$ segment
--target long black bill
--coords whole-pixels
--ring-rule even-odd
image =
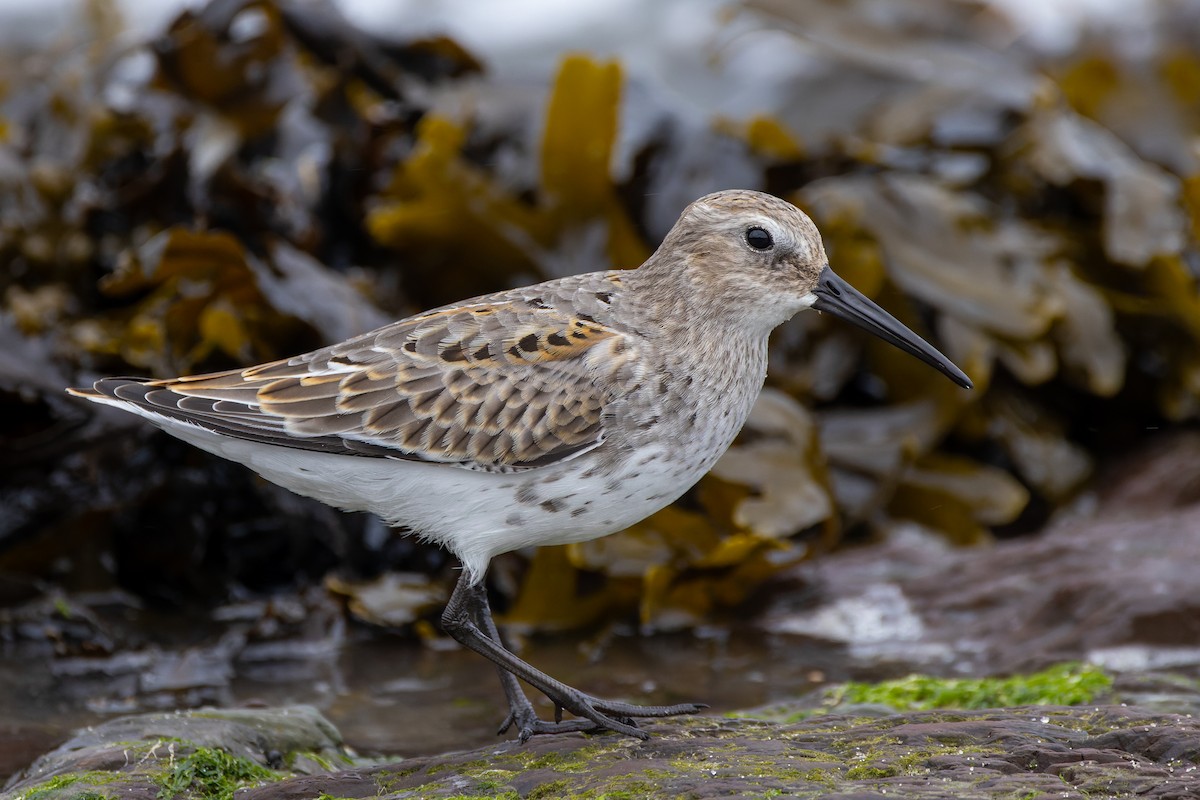
[[[817,310],[829,313],[864,329],[936,368],[960,386],[969,389],[974,387],[971,380],[945,356],[836,274],[827,265],[820,274],[818,284],[814,291],[817,298],[812,307]]]

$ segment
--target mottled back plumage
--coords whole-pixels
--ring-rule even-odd
[[[409,318],[339,344],[296,357],[238,370],[165,380],[103,379],[93,391],[223,434],[274,445],[336,453],[429,461],[489,471],[508,471],[543,466],[587,451],[604,441],[603,408],[623,391],[635,349],[628,335],[598,320],[621,287],[620,273],[589,274],[588,280],[568,279],[482,297]]]

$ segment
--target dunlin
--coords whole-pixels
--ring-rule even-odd
[[[769,333],[804,308],[825,311],[858,325],[923,360],[966,389],[972,382],[948,359],[831,271],[817,228],[807,216],[784,200],[752,191],[723,191],[691,203],[654,254],[637,270],[583,274],[467,300],[417,315],[329,347],[292,358],[233,371],[171,379],[107,378],[71,393],[141,415],[172,435],[248,467],[283,487],[342,509],[371,512],[447,548],[464,567],[441,620],[450,636],[497,664],[510,710],[500,732],[514,725],[522,741],[535,734],[606,729],[646,739],[634,719],[694,713],[704,705],[641,706],[589,696],[541,672],[506,649],[493,621],[482,579],[492,556],[521,548],[586,541],[621,530],[672,502],[709,470],[740,430],[765,379]],[[539,720],[517,679],[545,694],[555,706],[555,722]],[[564,709],[578,718],[561,720]]]

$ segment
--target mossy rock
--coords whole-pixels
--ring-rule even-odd
[[[2,797],[23,800],[77,800],[81,798],[151,798],[190,797],[228,800],[238,788],[294,777],[343,769],[353,764],[335,727],[310,706],[271,709],[213,709],[122,717],[81,731],[64,744],[45,755],[11,781]]]

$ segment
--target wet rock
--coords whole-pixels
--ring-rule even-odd
[[[1037,537],[1003,541],[987,547],[958,549],[914,529],[897,529],[887,541],[875,547],[841,552],[798,568],[798,575],[817,589],[806,599],[794,595],[781,599],[764,623],[769,630],[845,643],[852,658],[869,664],[902,661],[937,671],[1001,673],[1034,669],[1059,660],[1086,660],[1121,671],[1200,665],[1200,597],[1196,593],[1196,566],[1200,558],[1200,434],[1172,434],[1121,463],[1096,490]]]
[[[506,797],[511,798],[586,796],[659,797],[774,796],[844,798],[900,796],[910,798],[1009,798],[1049,794],[1067,799],[1091,796],[1177,798],[1200,794],[1200,720],[1120,705],[1103,707],[1031,707],[1002,710],[913,712],[874,718],[843,714],[821,715],[790,722],[702,717],[647,725],[654,735],[647,743],[612,735],[589,737],[580,734],[538,738],[523,746],[514,742],[463,752],[380,765],[354,765],[338,771],[293,768],[240,781],[239,800],[327,797],[366,798]],[[194,714],[178,733],[212,743],[223,723],[230,738],[220,746],[264,765],[270,748],[313,747],[338,757],[336,736],[314,713],[291,711],[222,713],[258,714],[253,724],[245,718],[220,720],[210,731],[197,733]],[[180,716],[131,717],[108,726],[104,736],[86,735],[43,758],[5,797],[18,797],[45,783],[48,775],[74,775],[62,760],[71,747],[108,746],[122,736],[144,741],[163,736],[163,722]],[[73,769],[92,769],[85,779],[95,784],[111,778],[104,788],[123,797],[152,796],[144,767],[76,758]],[[162,771],[163,753],[148,758]],[[297,718],[306,732],[296,736]]]
[[[313,708],[303,706],[273,709],[203,709],[195,711],[123,717],[83,730],[12,778],[0,797],[53,799],[103,795],[127,798],[162,798],[193,791],[202,796],[230,796],[239,785],[325,771],[352,763],[341,745],[340,733]]]

